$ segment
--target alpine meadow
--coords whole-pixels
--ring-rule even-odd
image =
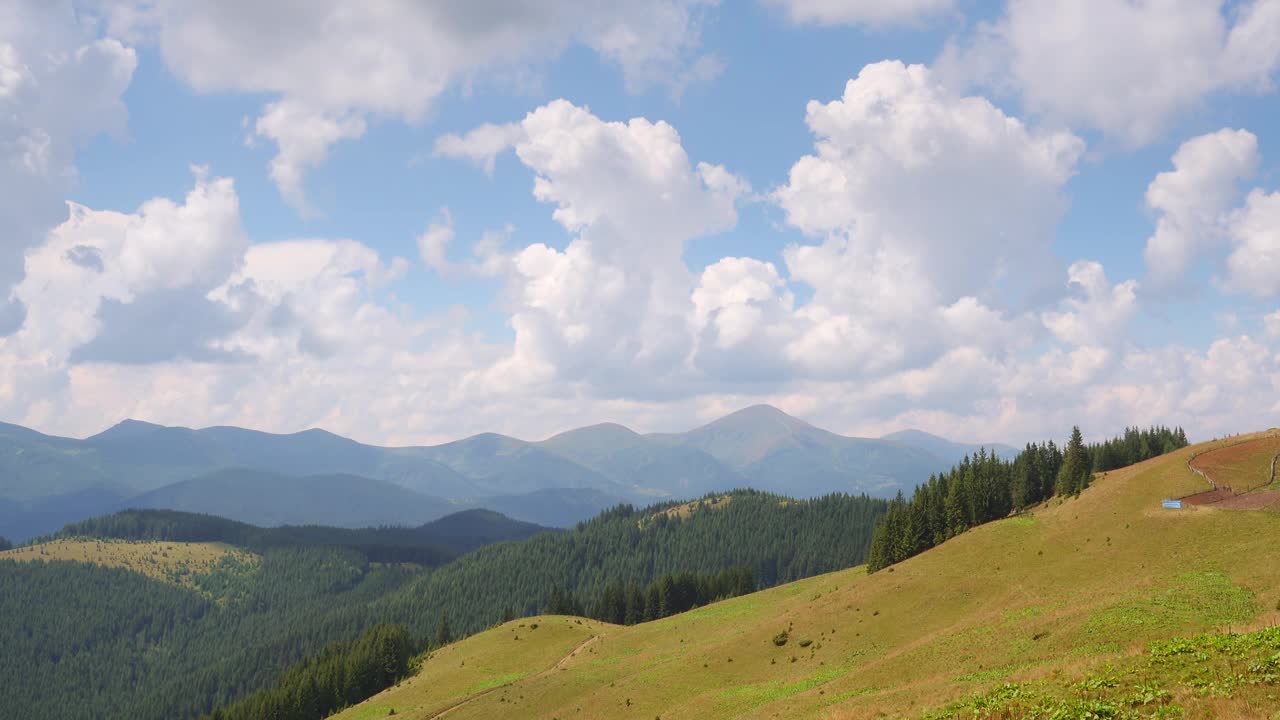
[[[0,3],[0,720],[739,720],[1149,720],[1280,717],[1280,0],[594,0],[376,0],[6,0]]]

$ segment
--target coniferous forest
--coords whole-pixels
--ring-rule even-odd
[[[409,651],[417,654],[447,638],[462,637],[511,618],[567,609],[616,618],[618,590],[623,590],[622,622],[640,622],[741,593],[859,564],[865,559],[873,528],[890,503],[863,496],[834,495],[802,502],[755,491],[737,491],[685,507],[670,503],[643,510],[622,504],[566,532],[542,533],[526,540],[491,544],[439,566],[371,561],[369,556],[398,546],[375,533],[306,531],[268,536],[203,516],[136,510],[68,529],[80,537],[192,539],[243,543],[262,556],[257,566],[229,565],[185,588],[128,571],[85,564],[0,561],[0,663],[0,707],[20,718],[197,718],[219,708],[231,718],[245,699],[265,690],[254,702],[270,703],[273,692],[325,665],[326,645],[355,642],[378,624],[403,625]]]
[[[627,583],[611,582],[590,605],[584,606],[571,594],[554,589],[548,605],[548,612],[554,614],[580,615],[615,624],[630,625],[660,619],[717,601],[750,593],[757,590],[754,573],[750,567],[743,565],[712,574],[682,573],[664,575],[644,586],[634,582]]]
[[[1086,444],[1078,426],[1073,428],[1068,444],[1061,449],[1052,442],[1028,445],[1012,460],[1005,460],[984,451],[965,459],[950,471],[931,477],[928,482],[917,487],[909,501],[900,494],[891,503],[883,521],[877,526],[868,554],[868,572],[874,572],[918,554],[980,524],[1000,519],[1056,496],[1076,496],[1088,486],[1094,473],[1118,469],[1189,445],[1183,428],[1152,427],[1144,430],[1129,428],[1122,436],[1093,445]]]
[[[275,684],[229,706],[216,708],[205,720],[318,720],[372,696],[409,674],[411,646],[406,629],[401,625],[377,625],[353,642],[335,642],[326,646],[317,657],[304,659],[289,669]]]

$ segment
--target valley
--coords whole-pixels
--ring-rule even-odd
[[[927,552],[870,575],[861,567],[821,575],[635,627],[593,625],[590,634],[599,637],[587,651],[565,658],[571,640],[509,624],[434,652],[422,666],[421,679],[409,681],[335,717],[378,718],[394,707],[399,717],[428,718],[451,706],[450,718],[555,717],[733,718],[738,717],[1085,717],[1091,706],[1102,717],[1268,717],[1278,692],[1271,662],[1280,640],[1268,627],[1280,620],[1280,554],[1275,543],[1280,515],[1267,512],[1230,512],[1207,508],[1165,511],[1159,501],[1202,490],[1204,482],[1185,466],[1191,453],[1228,445],[1221,441],[1176,452],[1098,477],[1078,498],[1054,499],[1025,513],[974,528]],[[463,660],[544,643],[542,659],[525,667],[526,675]],[[555,617],[519,620],[555,627],[575,621]],[[564,657],[563,669],[543,674],[554,657]],[[502,690],[480,694],[487,683]]]
[[[212,516],[161,510],[131,510],[70,525],[53,540],[12,552],[39,554],[45,544],[76,543],[130,548],[146,557],[188,544],[221,543],[262,558],[253,566],[220,567],[186,585],[152,577],[102,554],[67,559],[85,561],[15,562],[0,558],[0,673],[14,681],[0,686],[0,707],[28,718],[96,718],[104,706],[136,720],[194,717],[245,699],[336,643],[352,643],[377,624],[394,623],[416,650],[437,645],[435,637],[468,637],[506,619],[534,616],[554,605],[577,612],[594,611],[609,589],[632,583],[651,591],[635,620],[666,616],[686,608],[663,599],[653,581],[691,573],[701,586],[738,577],[724,572],[746,567],[746,590],[775,585],[860,563],[886,501],[858,495],[795,500],[753,491],[736,491],[703,504],[667,503],[644,509],[621,505],[567,531],[533,526],[484,511],[469,511],[414,528],[260,527]],[[58,624],[67,615],[78,616],[75,624]]]
[[[282,718],[310,718],[290,693],[339,681],[306,675],[355,646],[418,653],[404,668],[335,705],[336,718],[601,717],[725,718],[1022,717],[1174,717],[1239,716],[1269,702],[1277,674],[1267,670],[1280,641],[1266,626],[1280,620],[1280,562],[1271,540],[1280,528],[1280,513],[1191,505],[1167,510],[1161,501],[1206,491],[1200,464],[1241,487],[1265,488],[1275,435],[1264,433],[1184,447],[1180,429],[1151,428],[1092,445],[1031,445],[1007,461],[981,451],[917,489],[911,499],[837,495],[803,499],[744,489],[640,508],[621,504],[567,530],[531,525],[489,511],[469,510],[417,527],[257,526],[224,518],[166,510],[132,510],[75,523],[45,542],[0,553],[0,610],[29,624],[70,611],[84,592],[103,593],[122,602],[98,607],[80,623],[37,640],[8,625],[4,673],[20,681],[0,703],[29,717],[94,717],[99,706],[128,707],[129,717],[249,718],[267,706]],[[121,623],[141,623],[148,652],[114,635]],[[149,693],[136,698],[125,691],[143,671]],[[95,667],[93,686],[66,673]],[[1175,449],[1129,465],[1161,444]],[[53,587],[79,589],[67,596],[47,594]],[[1114,467],[1085,477],[1100,462]]]

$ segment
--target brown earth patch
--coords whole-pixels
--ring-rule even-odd
[[[1238,492],[1247,492],[1267,485],[1270,479],[1270,467],[1272,459],[1280,450],[1280,436],[1269,436],[1230,445],[1199,454],[1190,461],[1189,466],[1206,474],[1214,485],[1231,487]]]
[[[1182,502],[1189,505],[1214,505],[1231,498],[1236,497],[1230,489],[1224,488],[1218,488],[1206,491],[1181,498]]]
[[[1241,510],[1258,510],[1263,509],[1280,510],[1280,490],[1267,490],[1231,496],[1213,504],[1214,507]]]

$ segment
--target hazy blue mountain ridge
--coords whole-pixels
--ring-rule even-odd
[[[656,499],[691,497],[746,486],[800,497],[842,492],[887,496],[910,489],[978,448],[917,431],[904,431],[877,439],[848,437],[827,431],[766,405],[751,406],[686,432],[641,434],[611,422],[566,431],[535,443],[489,432],[436,446],[386,447],[368,445],[318,429],[280,435],[228,426],[193,429],[126,420],[84,440],[45,435],[20,426],[0,424],[0,535],[20,539],[57,530],[64,523],[132,506],[207,512],[258,524],[319,523],[350,527],[368,524],[414,525],[467,508],[486,508],[541,525],[568,526],[618,502],[648,503]],[[1013,448],[988,444],[1002,454]]]

